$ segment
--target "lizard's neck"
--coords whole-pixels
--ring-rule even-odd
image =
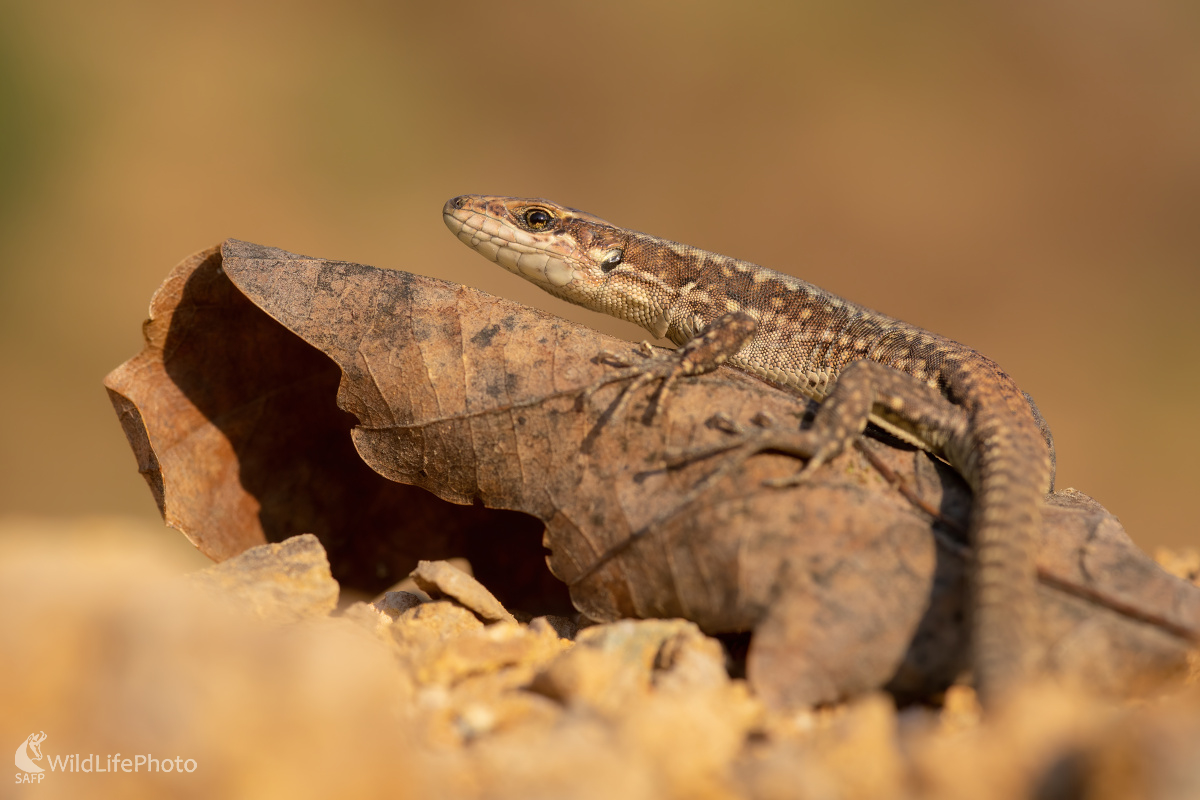
[[[709,279],[707,272],[714,260],[725,258],[690,246],[631,231],[626,234],[624,246],[624,262],[622,270],[612,275],[609,290],[620,298],[620,308],[595,309],[607,311],[642,326],[658,338],[668,338],[679,344],[691,337],[681,334],[694,316],[686,311],[697,288],[706,284]]]
[[[646,237],[640,271],[654,276],[663,291],[659,310],[660,328],[651,332],[680,346],[717,319],[730,312],[745,311],[759,322],[761,333],[767,333],[782,321],[780,300],[786,298],[788,306],[800,302],[815,305],[840,304],[840,300],[803,281],[748,262],[669,241]]]

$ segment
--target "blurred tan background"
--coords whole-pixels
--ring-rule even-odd
[[[544,196],[626,225],[788,271],[853,299],[970,344],[998,360],[1035,396],[1058,437],[1060,487],[1075,486],[1105,503],[1143,546],[1200,544],[1192,501],[1200,484],[1200,371],[1200,5],[1191,0],[1029,2],[691,3],[165,3],[146,0],[44,3],[0,2],[0,514],[158,516],[99,381],[141,348],[140,325],[155,287],[181,257],[231,236],[305,253],[436,275],[524,301],[638,340],[643,334],[554,300],[468,251],[445,230],[438,213],[446,198],[464,192]]]

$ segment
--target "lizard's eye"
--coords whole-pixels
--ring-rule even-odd
[[[536,231],[545,229],[555,218],[547,211],[540,208],[532,208],[524,211],[524,221],[529,228]]]
[[[603,260],[600,265],[601,270],[606,273],[610,271],[623,262],[623,251],[618,248],[609,252]]]

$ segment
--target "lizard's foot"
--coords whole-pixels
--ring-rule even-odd
[[[644,416],[646,422],[650,422],[664,405],[675,382],[682,377],[690,377],[714,370],[739,351],[753,336],[757,322],[745,312],[734,312],[720,317],[699,334],[675,351],[658,352],[647,342],[643,341],[634,352],[643,360],[639,362],[609,351],[601,351],[596,360],[618,367],[618,371],[602,378],[586,388],[580,396],[580,406],[599,389],[612,383],[631,381],[605,415],[608,420],[619,418],[639,389],[655,381],[661,382]]]
[[[607,375],[588,386],[579,396],[578,405],[583,406],[597,390],[614,383],[629,382],[613,404],[604,414],[605,420],[616,420],[622,417],[633,398],[641,388],[656,381],[662,382],[651,399],[645,415],[646,422],[652,419],[663,405],[672,385],[679,377],[691,374],[678,351],[655,352],[649,342],[642,342],[634,352],[643,360],[637,361],[606,350],[599,353],[595,360],[619,368],[616,372]]]
[[[823,435],[820,431],[811,429],[787,431],[765,426],[770,420],[754,419],[757,429],[746,430],[725,416],[709,419],[709,425],[730,435],[729,439],[717,445],[668,454],[666,459],[668,468],[677,468],[716,456],[729,454],[731,468],[760,453],[777,453],[807,460],[805,465],[793,475],[764,481],[762,485],[777,488],[785,488],[805,483],[818,468],[841,453],[853,439],[848,441]]]
[[[845,449],[845,443],[839,440],[828,440],[815,435],[803,438],[803,446],[808,452],[806,464],[798,471],[791,475],[762,481],[764,486],[772,488],[787,488],[800,485],[808,481],[820,467],[832,460]],[[771,447],[769,452],[782,452],[796,455],[800,445],[799,441],[789,441],[785,443],[789,449],[784,449],[778,446]],[[795,434],[799,436],[813,433],[812,431],[800,431]]]
[[[627,368],[635,366],[639,362],[609,350],[605,349],[598,352],[594,360],[606,363],[613,367]],[[642,340],[633,351],[643,359],[654,357],[655,353],[653,346],[646,340]]]

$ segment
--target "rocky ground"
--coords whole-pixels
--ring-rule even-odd
[[[31,733],[44,732],[40,778],[17,768],[7,796],[235,797],[702,798],[1200,798],[1200,683],[1196,675],[1137,700],[1110,701],[1060,686],[1032,685],[984,721],[968,687],[955,687],[936,705],[897,708],[889,696],[875,693],[842,705],[783,714],[768,711],[730,671],[728,649],[684,620],[644,620],[595,625],[570,617],[515,618],[459,564],[425,561],[406,583],[375,599],[340,598],[323,550],[312,535],[266,546],[200,571],[116,522],[81,523],[68,529],[26,520],[0,523],[0,590],[7,612],[0,623],[6,656],[0,663],[3,741],[16,745]],[[1164,566],[1195,581],[1200,557],[1189,552],[1160,554]],[[63,771],[62,764],[88,762],[92,770]],[[178,758],[181,769],[164,770],[161,760]],[[140,755],[159,760],[159,769],[148,771]]]

